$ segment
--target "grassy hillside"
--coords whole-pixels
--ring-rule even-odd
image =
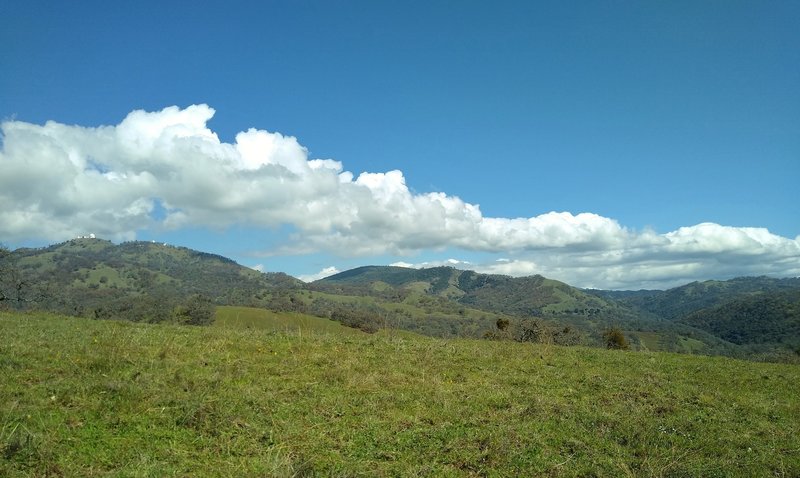
[[[396,289],[382,282],[377,282],[358,290],[347,287],[332,293],[315,290],[305,291],[303,295],[295,292],[296,302],[301,302],[305,311],[311,314],[323,317],[331,317],[352,316],[365,318],[379,328],[386,327],[441,338],[466,337],[478,338],[494,328],[498,319],[511,319],[505,314],[480,310],[462,305],[442,297],[432,296],[420,291],[409,289]]]
[[[0,313],[0,476],[608,476],[797,476],[800,472],[800,366],[741,362],[732,359],[469,340],[422,340],[361,334],[303,333],[221,327],[189,327]]]
[[[611,310],[619,315],[618,306],[604,299],[584,292],[561,282],[538,276],[516,278],[502,275],[483,274],[446,267],[419,269],[395,267],[366,266],[343,272],[316,282],[321,287],[363,286],[378,283],[383,283],[393,287],[417,290],[433,295],[455,300],[462,304],[484,310],[520,316],[536,316],[566,314],[579,314],[585,316],[601,315]]]
[[[216,310],[214,326],[219,327],[237,329],[250,329],[285,332],[296,332],[300,334],[312,334],[329,333],[347,335],[363,335],[364,333],[357,329],[344,326],[338,322],[295,312],[277,312],[256,308],[233,306],[219,306]]]
[[[14,301],[14,305],[33,304],[37,307],[76,315],[93,316],[99,311],[114,318],[122,316],[131,320],[154,320],[152,307],[143,303],[151,299],[158,303],[177,304],[194,294],[201,294],[220,304],[234,304],[241,305],[262,302],[270,290],[302,287],[301,281],[279,273],[264,274],[240,265],[224,257],[166,244],[139,241],[116,244],[106,240],[85,238],[71,240],[45,248],[15,250],[0,263],[0,269],[12,270],[22,284],[22,301]],[[13,290],[15,285],[0,281],[0,288]]]
[[[368,334],[359,329],[345,326],[336,321],[295,312],[276,312],[259,308],[232,306],[221,306],[216,308],[214,327],[241,330],[257,330],[290,333],[300,336],[320,335],[321,334],[364,337]],[[377,331],[378,336],[413,338],[423,340],[427,337],[409,331],[389,328]]]
[[[586,345],[602,345],[602,332],[611,327],[622,328],[635,348],[660,351],[736,356],[745,356],[748,352],[706,330],[697,328],[688,323],[680,323],[662,318],[649,311],[619,299],[632,295],[603,291],[584,291],[564,283],[540,276],[514,277],[463,271],[448,267],[437,267],[426,269],[369,266],[346,271],[315,282],[311,287],[337,294],[387,297],[391,300],[409,303],[412,297],[427,296],[430,301],[439,300],[469,310],[498,314],[472,330],[490,331],[497,318],[509,318],[518,322],[520,318],[536,317],[556,330],[568,327],[579,335],[578,341]],[[439,322],[453,326],[457,330],[463,330],[456,317],[444,315]],[[452,335],[465,335],[454,331]]]
[[[82,238],[39,249],[19,249],[10,253],[0,247],[0,304],[18,310],[43,310],[77,316],[156,323],[185,321],[199,304],[255,307],[271,311],[258,313],[272,318],[289,317],[293,323],[302,316],[306,322],[327,319],[371,333],[387,328],[443,338],[496,336],[496,323],[513,322],[512,330],[524,330],[524,322],[540,322],[548,332],[542,335],[544,342],[603,346],[603,332],[615,326],[624,332],[634,349],[748,357],[761,360],[798,361],[800,342],[794,300],[784,300],[782,294],[800,292],[800,279],[746,278],[690,284],[667,291],[642,291],[634,292],[586,291],[540,276],[515,278],[440,267],[424,269],[372,266],[356,268],[308,285],[281,273],[262,274],[223,257],[176,246],[149,242],[128,242],[116,245],[106,240]],[[254,323],[246,313],[239,319]]]

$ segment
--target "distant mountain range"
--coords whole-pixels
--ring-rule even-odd
[[[716,353],[749,356],[784,351],[790,353],[800,350],[800,278],[778,279],[763,277],[738,278],[727,281],[696,282],[664,291],[653,290],[633,291],[582,290],[561,282],[538,276],[516,278],[500,275],[489,275],[443,267],[420,269],[368,266],[347,271],[315,282],[329,290],[352,293],[354,286],[373,286],[378,283],[397,288],[411,288],[484,310],[497,311],[519,317],[539,317],[554,323],[571,325],[592,334],[611,326],[620,326],[643,348],[684,352]]]
[[[282,273],[263,274],[220,256],[169,245],[139,241],[117,244],[95,238],[81,238],[44,248],[16,250],[0,259],[0,304],[20,308],[33,307],[90,317],[156,321],[168,319],[167,311],[192,296],[203,296],[220,305],[241,305],[322,316],[365,329],[389,325],[431,335],[479,337],[495,331],[497,321],[538,321],[554,330],[572,330],[580,335],[579,343],[599,344],[602,332],[612,326],[624,330],[636,348],[752,357],[800,354],[800,278],[778,279],[759,277],[693,283],[664,291],[619,291],[583,290],[539,275],[517,278],[442,267],[423,269],[367,265],[308,284]]]
[[[396,288],[416,290],[431,295],[440,297],[483,310],[493,311],[521,317],[550,317],[564,315],[568,316],[622,318],[629,310],[620,308],[616,301],[590,294],[561,282],[538,276],[516,278],[502,275],[491,275],[455,269],[451,267],[438,267],[423,269],[395,267],[367,266],[347,271],[319,280],[315,284],[329,290],[347,291],[349,289],[335,287],[345,285],[350,287],[380,284]]]
[[[743,277],[724,281],[695,282],[664,291],[593,291],[596,295],[614,300],[638,310],[645,311],[675,322],[684,324],[706,331],[732,343],[760,348],[781,347],[797,350],[800,346],[800,278],[779,279],[764,277]]]

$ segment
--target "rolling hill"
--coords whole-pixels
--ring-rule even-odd
[[[761,293],[800,290],[800,278],[771,278],[763,277],[742,277],[724,281],[711,280],[702,282],[695,282],[663,291],[659,290],[625,291],[611,291],[593,290],[589,292],[604,298],[617,300],[638,310],[646,311],[658,316],[671,320],[677,320],[702,309],[718,306],[728,301]]]
[[[139,241],[117,244],[101,239],[81,238],[39,249],[17,249],[4,258],[5,268],[14,271],[0,285],[5,290],[21,289],[13,302],[15,306],[24,308],[29,304],[52,311],[82,316],[92,316],[101,312],[126,319],[158,321],[158,314],[193,295],[203,295],[218,304],[256,305],[268,302],[270,291],[302,287],[302,282],[283,273],[265,274],[240,265],[224,257],[165,244]]]
[[[764,346],[785,347],[800,351],[800,289],[789,290],[764,292],[730,299],[719,305],[698,310],[679,319],[680,322],[705,330],[726,340],[741,345],[759,346],[762,350]]]
[[[252,307],[277,313],[319,318],[371,333],[383,329],[404,330],[435,337],[488,337],[527,340],[531,337],[560,344],[603,345],[603,332],[615,326],[623,331],[634,349],[766,358],[770,360],[797,360],[800,343],[797,322],[797,301],[800,279],[743,278],[690,284],[665,291],[609,291],[583,290],[538,275],[518,278],[440,267],[421,269],[385,266],[368,266],[346,271],[310,284],[280,273],[262,274],[224,257],[169,245],[142,241],[116,244],[100,239],[80,238],[40,249],[19,249],[0,256],[0,305],[17,309],[38,309],[85,317],[154,322],[170,321],[180,311],[201,298],[219,306]]]
[[[725,281],[715,281],[695,282],[664,291],[590,291],[594,294],[604,298],[616,300],[635,310],[655,315],[671,322],[702,330],[727,342],[735,344],[749,355],[794,354],[800,353],[800,278],[741,277]]]
[[[692,353],[743,355],[736,345],[709,332],[686,323],[667,320],[651,312],[616,299],[576,288],[561,282],[538,276],[516,278],[508,276],[483,274],[446,267],[419,269],[396,267],[367,266],[343,272],[315,282],[311,287],[339,294],[359,294],[370,296],[378,293],[386,294],[388,290],[413,292],[451,301],[463,306],[485,311],[499,312],[522,320],[529,319],[541,320],[555,335],[560,330],[576,330],[581,337],[579,343],[598,345],[603,344],[602,333],[610,327],[622,328],[636,348]]]
[[[335,286],[350,286],[351,289],[383,283],[393,287],[420,291],[430,295],[442,297],[483,310],[498,311],[515,316],[532,317],[561,314],[576,314],[593,315],[619,309],[616,303],[584,292],[561,282],[538,276],[515,278],[509,276],[484,274],[447,267],[416,269],[386,266],[368,266],[346,271],[320,280],[314,283],[324,288],[342,291],[346,290]]]

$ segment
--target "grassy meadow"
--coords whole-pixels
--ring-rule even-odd
[[[253,329],[265,331],[295,333],[301,337],[303,333],[320,334],[329,333],[347,335],[365,335],[362,331],[344,326],[338,322],[332,320],[295,312],[276,312],[264,309],[234,306],[218,306],[216,312],[213,326],[230,329],[247,330]]]
[[[258,325],[260,320],[277,322],[291,317],[245,317],[245,310],[223,310],[215,327],[196,327],[93,320],[53,316],[0,313],[0,476],[107,476],[140,477],[187,476],[743,476],[800,476],[800,366],[737,361],[726,358],[470,340],[437,340],[403,335],[342,332],[334,326]]]

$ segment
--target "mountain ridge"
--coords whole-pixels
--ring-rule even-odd
[[[581,289],[538,275],[518,277],[464,271],[447,266],[419,269],[373,266],[366,266],[346,271],[317,281],[316,285],[324,287],[348,285],[359,286],[368,293],[370,286],[380,283],[402,288],[412,287],[431,295],[448,297],[461,304],[485,310],[493,310],[520,317],[541,318],[560,324],[577,327],[596,336],[601,329],[616,326],[626,329],[631,337],[639,340],[639,346],[652,346],[679,351],[732,354],[800,353],[800,329],[794,324],[800,321],[793,297],[800,294],[800,278],[739,277],[725,281],[712,280],[692,283],[666,290],[612,291]],[[779,310],[758,315],[770,321],[771,333],[769,341],[763,338],[757,328],[747,323],[747,311],[753,296],[777,306]],[[717,309],[738,311],[743,310],[735,324],[722,325]],[[459,293],[447,292],[450,287],[456,287]],[[774,297],[782,293],[789,298]]]
[[[615,326],[624,331],[635,348],[730,355],[800,350],[797,328],[793,325],[798,313],[793,294],[800,289],[800,278],[741,277],[725,281],[694,282],[667,290],[611,291],[584,289],[538,275],[522,277],[483,273],[446,266],[418,269],[395,266],[361,266],[307,284],[284,273],[263,273],[241,265],[223,256],[162,243],[135,241],[116,244],[103,239],[79,238],[42,248],[22,248],[0,254],[0,292],[11,299],[15,289],[9,280],[17,278],[18,301],[4,300],[0,305],[25,308],[29,302],[45,310],[92,317],[155,321],[164,320],[164,309],[178,305],[192,296],[204,296],[217,305],[257,307],[275,311],[305,313],[338,320],[347,325],[372,330],[389,325],[435,336],[496,336],[495,322],[508,321],[519,324],[536,320],[550,329],[579,331],[583,338],[577,343],[600,345],[603,331]],[[760,334],[748,321],[748,311],[764,310],[763,303],[779,309],[758,315],[771,323],[771,334]],[[734,314],[735,321],[726,321],[720,314]]]

